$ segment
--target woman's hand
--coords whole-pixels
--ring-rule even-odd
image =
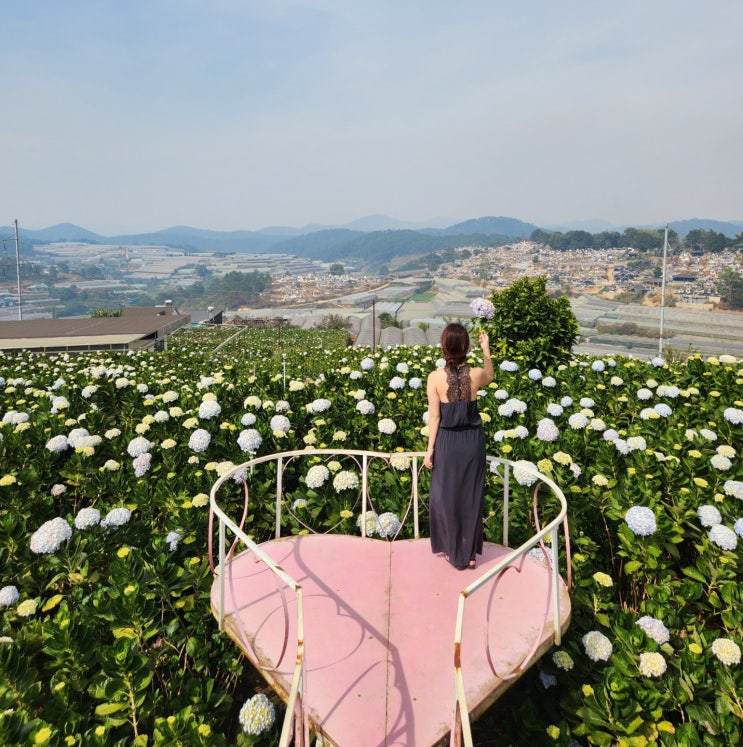
[[[484,352],[487,348],[489,351],[489,335],[484,331],[479,332],[479,343],[481,348]]]
[[[423,460],[424,465],[429,469],[433,467],[433,449],[429,449],[426,453]]]

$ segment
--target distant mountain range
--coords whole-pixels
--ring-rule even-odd
[[[406,223],[383,215],[371,215],[341,226],[309,225],[302,228],[284,227],[270,227],[255,231],[213,231],[184,226],[178,226],[150,233],[111,236],[107,237],[72,224],[66,223],[39,230],[19,229],[19,237],[26,251],[35,243],[76,242],[103,244],[164,245],[191,251],[269,253],[285,253],[327,261],[355,258],[371,265],[386,263],[395,257],[433,252],[461,246],[503,243],[529,237],[538,227],[550,231],[582,230],[597,233],[603,231],[623,231],[626,227],[616,227],[603,221],[583,221],[557,226],[538,226],[510,217],[481,217],[446,226],[447,221],[431,221],[427,224]],[[693,219],[668,223],[682,237],[693,229],[713,230],[732,238],[743,232],[743,221],[727,222],[704,219]],[[15,229],[10,227],[0,227],[0,236],[4,236],[6,251]],[[661,226],[634,226],[640,228]]]

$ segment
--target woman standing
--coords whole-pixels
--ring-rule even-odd
[[[429,500],[431,548],[434,553],[445,553],[447,560],[458,569],[476,567],[476,555],[482,553],[483,539],[482,519],[486,458],[484,433],[476,402],[477,390],[493,381],[493,371],[488,335],[483,331],[478,336],[484,359],[483,368],[471,367],[464,362],[470,347],[469,333],[461,323],[449,323],[442,332],[441,344],[446,365],[430,373],[427,382],[428,412],[428,447],[423,464],[432,469]]]

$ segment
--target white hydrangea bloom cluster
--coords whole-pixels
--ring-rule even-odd
[[[305,480],[307,487],[312,489],[316,489],[322,486],[328,479],[330,475],[329,469],[324,465],[313,465],[308,471]]]
[[[46,442],[46,447],[50,452],[57,453],[63,452],[70,446],[66,435],[55,435]]]
[[[735,531],[720,523],[711,527],[708,534],[709,540],[722,549],[731,551],[736,549],[738,539]]]
[[[345,490],[356,489],[359,485],[359,478],[356,473],[348,470],[342,470],[335,475],[333,481],[333,486],[337,493]]]
[[[132,463],[135,475],[138,478],[143,476],[150,469],[152,458],[151,453],[147,452],[135,458]]]
[[[389,383],[389,388],[396,390],[402,390],[405,386],[405,380],[398,376],[394,376]]]
[[[106,516],[101,522],[101,527],[119,527],[128,523],[131,517],[131,511],[124,507],[117,507],[109,511]]]
[[[258,397],[254,395],[250,395],[244,399],[244,408],[252,408],[256,409],[260,408],[262,404],[262,400]]]
[[[72,535],[72,530],[68,522],[64,519],[60,517],[56,517],[41,525],[32,535],[30,541],[30,550],[36,554],[50,554],[57,551],[64,541],[69,540]]]
[[[369,371],[373,369],[375,365],[375,363],[373,359],[369,357],[366,357],[361,360],[360,365],[361,369],[365,371]]]
[[[221,408],[215,396],[207,394],[199,405],[198,414],[199,419],[206,420],[217,418],[221,413]]]
[[[393,468],[399,471],[407,471],[410,467],[411,461],[410,457],[404,456],[395,456],[393,455],[390,459],[390,463]]]
[[[557,417],[561,416],[564,412],[564,408],[560,404],[552,402],[548,404],[546,410],[548,415],[552,417]]]
[[[148,439],[143,436],[139,436],[132,439],[127,446],[127,452],[133,459],[149,451],[152,447],[152,443]]]
[[[189,437],[188,446],[191,450],[198,453],[206,450],[210,444],[211,440],[211,435],[207,430],[199,428],[193,431]]]
[[[636,621],[636,625],[642,629],[648,636],[661,645],[670,641],[670,634],[668,629],[661,620],[647,615],[641,617]]]
[[[644,652],[640,654],[639,667],[640,673],[646,677],[660,677],[667,671],[667,664],[663,656],[657,652]]]
[[[593,630],[585,634],[582,639],[585,652],[592,661],[608,661],[613,652],[613,647],[611,642],[604,634],[597,630]]]
[[[736,642],[729,638],[719,638],[712,642],[711,648],[712,652],[721,662],[727,666],[731,666],[735,664],[739,664],[741,660],[741,650]]]
[[[375,410],[374,404],[367,400],[363,399],[358,401],[356,407],[357,411],[364,415],[369,415],[374,414]]]
[[[722,521],[722,517],[720,512],[714,505],[703,505],[698,508],[696,513],[701,525],[704,527],[711,527],[720,524]]]
[[[287,434],[291,428],[291,424],[288,418],[283,415],[274,415],[270,421],[270,428],[272,432],[278,432],[283,434]]]
[[[275,719],[275,709],[272,703],[264,693],[257,693],[245,702],[240,711],[238,719],[244,733],[253,736],[257,736],[270,730],[274,723]]]
[[[723,489],[726,494],[735,497],[740,500],[743,500],[743,481],[732,480],[728,480],[724,482]]]
[[[175,531],[170,531],[166,536],[165,541],[168,546],[170,552],[174,552],[178,548],[181,538],[182,540],[181,534]]]
[[[386,512],[379,515],[377,522],[377,531],[382,538],[393,537],[397,534],[401,526],[400,518],[394,512]]]
[[[384,418],[378,421],[378,430],[382,433],[386,435],[391,435],[397,430],[397,426],[394,420],[388,418]]]
[[[539,440],[547,442],[555,442],[559,437],[559,429],[551,418],[543,418],[538,422],[536,435]]]
[[[553,388],[557,385],[556,379],[551,376],[547,376],[542,379],[542,384],[544,387]]]
[[[647,449],[647,445],[646,440],[643,436],[633,436],[628,438],[626,442],[629,452],[639,450],[643,451]]]
[[[539,478],[538,468],[533,462],[526,460],[519,460],[514,463],[512,468],[514,477],[519,484],[525,486],[532,486]]]
[[[423,381],[418,377],[412,377],[408,382],[408,386],[412,389],[416,390],[421,388]]]
[[[568,423],[572,430],[579,430],[584,429],[588,425],[589,421],[586,415],[581,412],[573,413],[568,419]]]
[[[637,536],[649,536],[655,533],[657,527],[655,515],[651,509],[643,506],[632,506],[627,511],[625,515],[625,521],[633,533]]]
[[[75,527],[79,530],[84,530],[99,524],[101,519],[101,515],[98,509],[91,507],[84,507],[79,510],[74,521]]]
[[[506,360],[501,362],[499,366],[500,370],[507,372],[513,372],[518,371],[519,367],[517,363],[512,361]]]
[[[731,460],[722,454],[716,453],[710,458],[710,463],[716,470],[721,471],[725,471],[729,470],[732,466]]]
[[[364,519],[363,523],[365,524],[365,535],[370,538],[377,531],[378,525],[378,518],[376,513],[372,511],[367,511],[366,514],[360,514],[357,518],[356,524],[358,529],[361,530],[362,526],[362,519]]]
[[[330,400],[323,398],[317,398],[307,406],[307,410],[312,413],[320,413],[328,410],[331,406]]]
[[[18,589],[13,585],[9,585],[0,589],[0,608],[11,606],[17,602],[20,597]]]
[[[724,410],[723,415],[726,421],[727,421],[734,425],[738,425],[743,424],[743,410],[733,407],[729,407]]]

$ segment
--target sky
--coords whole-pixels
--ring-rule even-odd
[[[257,230],[271,226],[339,225],[380,213],[404,221],[444,225],[482,216],[508,216],[546,227],[599,219],[614,225],[648,225],[693,218],[743,221],[743,3],[739,0],[627,0],[607,4],[592,0],[235,0],[0,0],[3,30],[0,53],[0,224],[36,229],[69,222],[106,235],[154,231],[178,225],[217,230]]]

